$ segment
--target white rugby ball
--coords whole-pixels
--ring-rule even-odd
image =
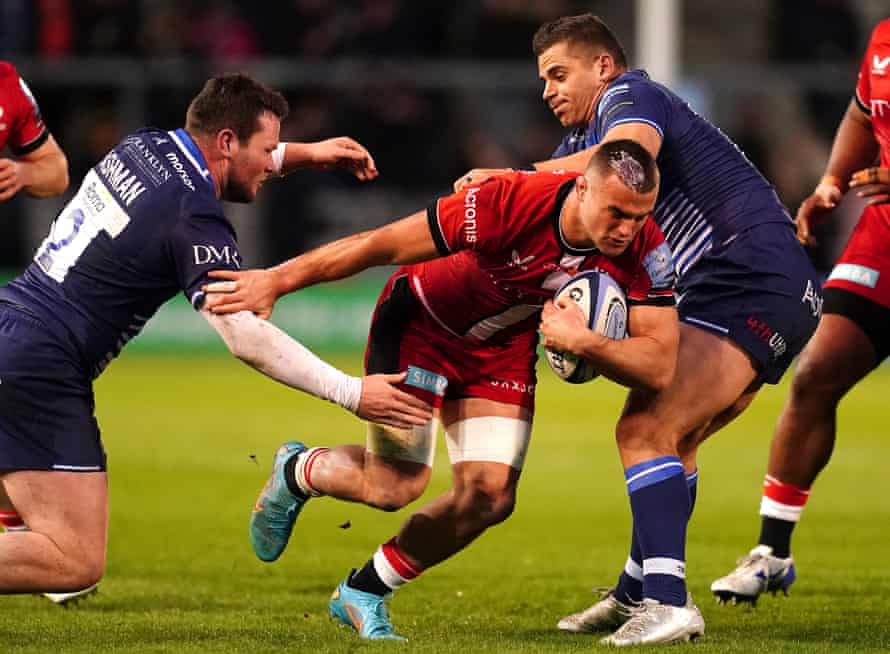
[[[621,339],[626,337],[627,321],[627,305],[624,292],[618,284],[609,274],[599,271],[586,271],[575,276],[556,292],[554,299],[569,298],[577,303],[587,319],[588,328],[598,333],[613,339]],[[597,377],[599,373],[590,362],[569,353],[560,352],[545,348],[545,356],[550,368],[558,377],[570,383],[584,383]]]

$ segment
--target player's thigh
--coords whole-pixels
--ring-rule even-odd
[[[663,437],[677,442],[687,434],[705,425],[736,402],[752,384],[757,376],[757,371],[747,352],[730,339],[684,323],[680,327],[680,343],[675,377],[667,388],[656,394],[638,390],[631,390],[621,418],[626,428],[629,420],[640,424],[640,428],[654,437]]]
[[[103,472],[76,472],[33,470],[22,470],[3,473],[2,485],[13,506],[32,531],[47,536],[67,555],[104,562],[108,519],[107,473]]]
[[[838,401],[844,394],[877,366],[881,360],[872,341],[860,325],[849,316],[833,313],[825,313],[822,318],[816,332],[799,359],[792,386],[794,396],[800,399],[807,395],[820,402]]]

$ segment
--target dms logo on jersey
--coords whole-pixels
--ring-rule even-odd
[[[202,245],[193,245],[194,262],[196,265],[221,264],[234,265],[240,269],[241,265],[240,255],[236,249],[228,245],[220,247],[208,244]]]
[[[887,75],[888,66],[890,66],[890,57],[880,58],[876,53],[873,57],[873,61],[872,74],[881,75]]]

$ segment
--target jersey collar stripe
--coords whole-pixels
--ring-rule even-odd
[[[208,183],[212,183],[210,178],[210,174],[206,167],[202,154],[188,133],[182,129],[168,132],[172,139],[189,161],[199,173]]]

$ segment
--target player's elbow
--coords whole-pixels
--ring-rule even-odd
[[[38,182],[25,188],[26,192],[33,197],[42,198],[57,196],[65,192],[70,184],[69,171],[67,159],[63,152],[59,151],[46,156],[43,163],[46,172]]]
[[[647,390],[648,390],[654,393],[660,393],[666,390],[671,384],[674,374],[675,367],[671,366],[670,369],[662,370],[656,372],[649,381]]]

